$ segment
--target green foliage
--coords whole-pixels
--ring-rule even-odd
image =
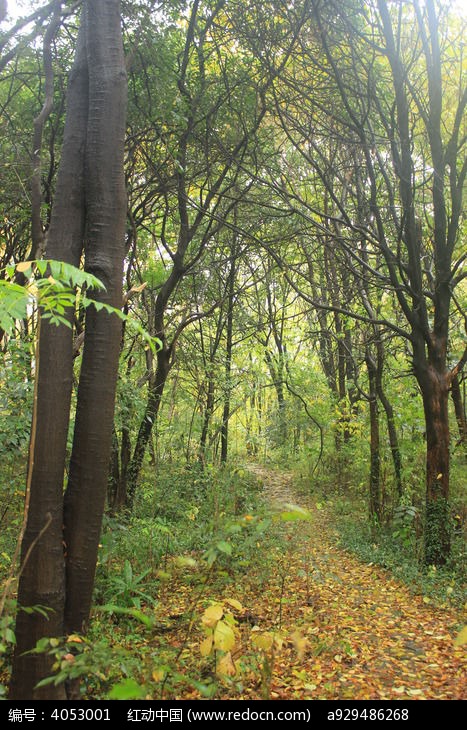
[[[446,549],[446,538],[450,543],[452,527],[452,523],[450,509],[448,501],[441,497],[436,498],[438,499],[428,501],[426,505],[425,522],[425,563],[428,565],[439,565],[445,563]]]
[[[7,606],[3,614],[0,618],[0,663],[2,676],[10,663],[12,654],[16,643],[16,639],[14,631],[14,624],[15,606],[10,602]],[[0,699],[5,699],[7,694],[7,688],[3,683],[3,675],[0,683]]]
[[[120,574],[110,574],[108,582],[105,597],[109,604],[115,604],[120,608],[140,609],[142,600],[147,604],[154,604],[154,599],[147,591],[141,590],[146,578],[151,571],[150,568],[137,575],[134,574],[131,564],[129,560],[125,560],[122,570]],[[112,610],[113,606],[107,606],[107,610]]]
[[[19,340],[13,339],[9,342],[8,353],[0,355],[0,453],[3,458],[17,457],[18,453],[24,453],[29,439],[29,427],[30,421],[28,417],[32,404],[32,397],[33,385],[31,373],[31,346],[28,339]]]
[[[112,645],[110,637],[104,636],[85,637],[75,634],[63,638],[41,638],[31,653],[46,653],[54,659],[53,667],[54,674],[42,680],[37,686],[46,686],[50,684],[58,685],[71,680],[86,680],[91,683],[93,689],[99,687],[100,692],[105,692],[137,670],[138,662],[127,649],[121,646]],[[88,690],[85,682],[80,690],[84,693]]]
[[[76,299],[75,287],[100,290],[104,288],[102,284],[96,277],[73,266],[62,262],[47,260],[38,260],[9,266],[4,270],[5,278],[0,278],[0,327],[9,334],[14,328],[17,320],[27,319],[30,313],[31,307],[40,306],[43,318],[56,325],[63,324],[71,328],[71,322],[65,315],[70,308],[74,308]],[[27,285],[18,284],[14,279],[18,272],[27,279]],[[82,306],[87,306],[91,303],[97,304],[83,296]],[[113,312],[113,307],[107,309]]]
[[[95,276],[64,262],[43,259],[7,266],[4,270],[5,277],[0,279],[0,328],[7,333],[12,332],[18,320],[24,320],[28,318],[31,308],[40,307],[42,318],[57,326],[61,324],[71,328],[72,324],[69,314],[76,306],[76,289],[102,291],[106,288]],[[133,329],[143,340],[146,345],[156,352],[160,344],[158,339],[151,336],[139,322],[125,314],[120,309],[109,305],[104,302],[90,298],[82,292],[79,301],[79,306],[85,309],[91,306],[98,311],[104,311],[111,315],[115,315],[128,324],[129,330]],[[14,278],[18,272],[26,278],[26,285],[17,284]]]

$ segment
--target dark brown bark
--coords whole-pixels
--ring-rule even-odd
[[[380,444],[379,415],[377,389],[377,365],[375,360],[367,348],[365,359],[367,367],[369,386],[368,397],[369,401],[370,421],[370,479],[369,498],[370,516],[372,523],[372,528],[381,523],[382,513],[380,475]]]
[[[458,375],[457,374],[452,378],[451,387],[451,395],[454,406],[457,424],[458,424],[459,434],[459,441],[467,447],[467,421],[465,412],[465,408],[462,397]]]
[[[23,656],[36,645],[37,640],[45,636],[59,636],[63,634],[63,611],[65,596],[65,581],[62,526],[63,486],[72,380],[72,330],[64,326],[54,327],[43,320],[40,331],[37,364],[37,395],[32,432],[28,480],[29,478],[30,501],[22,549],[23,566],[18,588],[18,605],[26,607],[41,605],[51,611],[47,620],[39,613],[27,614],[19,609],[16,627],[17,642],[10,686],[10,699],[64,699],[64,686],[51,686],[35,692],[34,687],[42,679],[51,674],[51,659],[45,654]],[[57,181],[57,191],[48,238],[47,257],[79,265],[84,231],[84,154],[88,107],[88,83],[84,33],[80,31],[75,62],[69,79],[68,106],[61,163]],[[44,534],[36,543],[39,533],[48,525]],[[24,564],[25,556],[32,547],[28,560]]]
[[[209,429],[210,424],[214,410],[215,400],[215,382],[213,373],[210,373],[208,377],[208,384],[206,401],[202,429],[200,437],[199,450],[199,457],[201,462],[204,463],[206,452],[206,448]],[[212,368],[213,363],[211,363]]]
[[[66,689],[61,685],[33,690],[39,680],[51,674],[51,659],[45,654],[23,657],[23,652],[33,647],[39,638],[84,630],[89,613],[100,529],[106,491],[113,419],[113,408],[121,331],[120,319],[88,308],[70,476],[64,504],[63,483],[72,380],[73,345],[71,328],[54,328],[43,322],[39,341],[37,401],[31,439],[29,512],[23,547],[23,570],[19,587],[19,602],[23,606],[40,605],[52,609],[48,622],[38,614],[18,613],[17,632],[18,643],[13,665],[10,696],[15,699],[64,699]],[[67,118],[56,196],[49,233],[48,257],[79,265],[86,227],[85,257],[87,269],[104,283],[106,291],[94,298],[120,308],[122,300],[123,248],[126,209],[123,170],[123,149],[125,126],[126,76],[120,25],[120,5],[118,0],[89,0],[84,4],[75,64],[70,78]]]
[[[123,424],[121,431],[121,443],[119,444],[117,435],[114,430],[112,441],[112,449],[111,464],[109,478],[109,488],[108,503],[111,511],[118,512],[127,505],[127,482],[128,468],[131,457],[131,440],[130,431],[127,424]]]
[[[106,495],[121,335],[121,320],[115,315],[110,315],[91,306],[87,309],[84,348],[78,391],[76,419],[68,485],[64,501],[64,535],[66,554],[66,584],[65,631],[72,632],[85,630],[90,611],[98,547]],[[94,300],[120,309],[122,302],[123,260],[126,214],[126,198],[123,168],[127,83],[122,39],[119,0],[90,0],[84,5],[89,75],[89,111],[86,146],[86,197],[87,227],[85,245],[85,268],[105,283],[105,291],[94,294]]]
[[[157,419],[164,390],[171,367],[171,349],[164,347],[157,352],[157,366],[156,371],[151,378],[148,387],[148,395],[146,409],[139,430],[132,458],[128,468],[127,481],[127,504],[131,508],[134,501],[139,475],[142,465],[147,445],[149,441],[154,423]]]
[[[378,332],[377,353],[376,388],[378,397],[385,411],[387,424],[390,447],[393,463],[397,492],[400,498],[403,492],[402,477],[402,461],[397,431],[395,421],[394,410],[390,401],[386,394],[383,383],[384,349],[380,334]]]
[[[441,565],[445,563],[450,551],[449,488],[450,458],[449,448],[450,438],[448,404],[450,375],[443,366],[444,356],[437,358],[433,357],[429,363],[417,372],[417,379],[421,388],[425,415],[427,452],[426,461],[426,481],[427,487],[425,525],[425,564]]]

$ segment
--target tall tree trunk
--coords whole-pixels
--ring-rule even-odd
[[[157,364],[156,371],[149,383],[146,409],[139,430],[132,458],[128,468],[127,489],[127,498],[128,506],[131,508],[133,504],[138,480],[146,449],[152,430],[153,426],[157,419],[165,386],[171,365],[171,349],[163,346],[157,353]]]
[[[378,397],[384,409],[386,416],[390,448],[393,462],[396,485],[398,496],[402,496],[403,487],[402,484],[402,462],[397,431],[395,424],[394,410],[384,389],[383,382],[384,348],[380,337],[378,334],[377,351],[377,369],[376,388]]]
[[[215,384],[214,375],[211,371],[208,378],[208,386],[206,403],[206,407],[204,413],[203,423],[199,446],[199,458],[202,464],[204,463],[206,455],[206,447],[209,428],[214,410],[215,400]],[[210,362],[210,368],[214,368],[214,363]]]
[[[281,348],[278,352],[276,359],[266,347],[265,352],[265,359],[268,366],[276,394],[277,402],[278,434],[278,445],[282,446],[286,443],[287,435],[286,410],[286,405],[284,391],[284,354]]]
[[[57,328],[42,320],[40,331],[36,364],[36,390],[28,469],[28,490],[30,497],[26,528],[22,544],[22,571],[19,582],[18,601],[19,608],[40,605],[47,608],[48,618],[37,612],[31,614],[18,610],[16,626],[16,645],[10,687],[10,699],[64,699],[64,686],[50,686],[34,691],[35,684],[51,673],[52,659],[45,654],[24,655],[44,636],[59,636],[63,634],[63,612],[65,597],[65,576],[63,546],[63,488],[73,369],[73,348],[72,329],[61,325]],[[84,30],[80,29],[75,60],[68,84],[68,105],[61,162],[57,180],[57,189],[48,238],[47,257],[79,266],[85,224],[84,205],[84,154],[88,108],[88,82]]]
[[[460,443],[467,447],[467,422],[464,405],[463,403],[458,375],[457,374],[452,378],[451,387],[451,394],[454,406],[457,424],[458,424]]]
[[[377,389],[377,366],[375,360],[367,349],[365,359],[368,373],[369,385],[370,434],[370,492],[369,496],[370,516],[372,520],[372,530],[376,524],[381,524],[382,513],[381,496],[380,473],[380,443],[379,420]]]
[[[64,699],[66,689],[61,685],[34,690],[35,685],[51,672],[51,659],[45,654],[24,657],[24,652],[34,647],[38,638],[46,636],[57,637],[66,632],[83,630],[89,614],[100,530],[106,491],[113,422],[113,412],[121,331],[120,319],[89,307],[86,317],[86,328],[69,483],[64,502],[63,483],[72,380],[73,346],[71,329],[42,324],[38,352],[37,394],[31,440],[29,472],[30,502],[23,548],[23,568],[19,588],[19,601],[22,606],[41,605],[51,610],[48,622],[39,614],[18,612],[17,633],[18,643],[13,665],[10,693],[12,699]],[[49,234],[47,256],[79,265],[86,227],[85,257],[87,269],[104,282],[106,291],[95,299],[120,308],[122,300],[123,252],[126,207],[123,170],[123,151],[125,127],[126,77],[121,33],[119,0],[88,0],[84,3],[75,64],[70,79],[66,127],[55,202]]]
[[[417,377],[422,393],[424,409],[426,433],[426,503],[425,526],[425,564],[444,565],[450,551],[449,488],[450,457],[449,450],[450,438],[448,404],[449,390],[449,374],[440,361],[432,357],[425,367],[417,372]]]
[[[98,547],[106,496],[121,337],[121,320],[115,315],[110,315],[91,306],[87,309],[83,357],[79,382],[74,436],[68,484],[64,501],[64,535],[66,554],[66,584],[65,631],[71,633],[85,630],[90,612]],[[126,113],[127,81],[122,38],[119,0],[88,0],[85,10],[89,76],[89,110],[86,152],[86,194],[87,228],[85,246],[85,268],[104,282],[105,290],[94,295],[95,300],[120,309],[122,302],[123,261],[126,217],[126,195],[123,168]]]
[[[116,512],[127,504],[127,480],[128,468],[131,457],[131,440],[129,426],[125,423],[122,427],[121,435],[120,456],[120,462],[119,477],[114,499],[113,508]]]

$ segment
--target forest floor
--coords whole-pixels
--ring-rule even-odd
[[[199,647],[204,637],[201,614],[210,601],[220,601],[236,618],[236,643],[223,667],[231,676],[220,682],[216,698],[341,699],[458,699],[467,697],[465,646],[455,646],[453,640],[463,619],[453,609],[437,607],[421,595],[415,595],[379,566],[364,563],[338,547],[337,533],[325,511],[314,498],[297,494],[290,474],[255,465],[249,466],[263,483],[264,500],[280,512],[288,502],[309,510],[310,520],[278,523],[285,539],[278,554],[268,556],[272,568],[267,568],[258,543],[258,561],[251,565],[239,581],[227,583],[221,590],[215,582],[195,599],[196,607],[193,611],[195,589],[181,583],[167,595],[164,608],[174,615],[199,613],[197,623],[191,618],[188,636],[181,641],[179,632],[166,637],[174,648],[180,646],[180,657],[192,675],[215,677],[215,656],[201,657]],[[179,697],[202,698],[197,689],[182,692]],[[168,686],[164,696],[171,696]]]

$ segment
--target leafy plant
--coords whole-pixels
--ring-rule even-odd
[[[237,622],[232,612],[232,608],[239,612],[243,611],[241,603],[235,599],[226,598],[222,603],[214,602],[205,610],[201,618],[201,627],[205,636],[199,647],[201,655],[205,657],[214,657],[216,675],[223,677],[230,677],[235,676],[237,670],[232,657],[232,652],[238,640]]]
[[[110,574],[107,592],[107,598],[110,603],[119,607],[140,609],[142,600],[151,605],[155,605],[156,601],[152,595],[143,590],[145,579],[151,571],[150,568],[137,575],[134,574],[130,561],[126,560],[124,563],[122,573],[116,575]]]

